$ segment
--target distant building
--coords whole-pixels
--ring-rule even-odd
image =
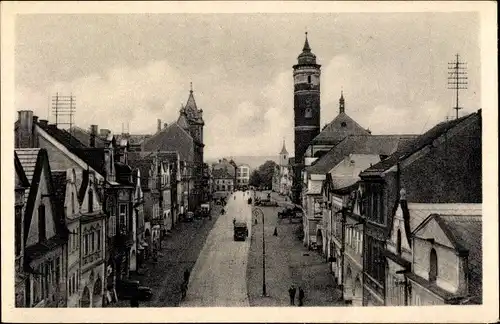
[[[225,169],[217,169],[213,171],[212,175],[213,179],[215,188],[215,192],[217,196],[222,195],[220,194],[226,195],[230,193],[234,190],[234,177]]]
[[[249,183],[250,175],[250,168],[247,164],[242,164],[237,167],[236,176],[236,187],[240,189],[248,187]]]

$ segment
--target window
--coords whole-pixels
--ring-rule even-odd
[[[309,85],[311,82],[311,77],[310,74],[307,78]]]
[[[93,212],[93,198],[94,198],[93,194],[93,190],[91,189],[89,189],[88,194],[88,212],[91,213]]]
[[[396,240],[397,253],[400,255],[402,251],[401,242],[401,232],[398,228],[397,235],[397,242]]]
[[[125,231],[128,227],[128,222],[127,211],[128,207],[127,204],[120,204],[119,207],[119,224],[120,230],[125,229]]]
[[[75,212],[75,196],[73,191],[71,194],[71,214],[74,214]]]
[[[15,255],[18,256],[20,255],[22,247],[22,241],[23,239],[21,234],[22,230],[22,206],[16,206],[15,209]]]
[[[95,232],[92,232],[90,236],[91,244],[91,252],[92,254],[95,250]]]
[[[312,118],[312,109],[310,108],[306,108],[305,113],[305,118]]]
[[[97,250],[100,250],[101,248],[101,232],[99,229],[97,232]]]
[[[39,241],[41,242],[45,240],[46,238],[46,223],[45,216],[46,218],[45,211],[45,205],[41,204],[38,208],[38,221]]]
[[[438,274],[438,263],[436,251],[433,247],[430,252],[430,262],[429,277],[429,281],[431,282],[435,282]]]
[[[87,233],[84,237],[84,255],[87,255],[89,252],[89,236]]]

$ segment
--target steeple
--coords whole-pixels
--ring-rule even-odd
[[[309,65],[310,64],[315,65],[316,63],[316,57],[311,51],[311,49],[308,40],[308,34],[306,31],[305,36],[305,41],[304,46],[302,52],[298,57],[298,64],[300,65],[304,64],[305,65]]]
[[[343,90],[341,90],[341,96],[339,100],[339,114],[345,113],[345,103],[343,95]]]
[[[308,37],[307,39],[308,32],[305,32],[305,41],[303,49],[303,52],[311,52],[311,49],[308,42]]]
[[[282,149],[280,153],[280,155],[288,154],[287,149],[286,151],[285,139],[283,139],[283,144]]]

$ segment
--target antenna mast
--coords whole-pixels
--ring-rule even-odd
[[[73,119],[74,114],[76,111],[76,97],[71,94],[68,96],[60,95],[57,91],[56,96],[52,96],[52,111],[55,116],[55,122],[56,126],[63,125],[69,125],[70,131],[72,133]]]
[[[458,120],[458,111],[463,108],[459,106],[459,90],[467,89],[467,79],[468,81],[466,67],[467,62],[461,62],[460,59],[459,54],[456,54],[456,61],[448,63],[448,89],[456,90],[456,106],[452,109],[456,109],[456,117]]]

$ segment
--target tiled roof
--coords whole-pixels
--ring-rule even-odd
[[[40,149],[38,148],[22,148],[20,149],[15,149],[15,153],[16,153],[18,157],[29,183],[33,182],[32,181],[36,163]]]
[[[57,205],[57,208],[61,208],[62,211],[64,207],[65,198],[67,183],[67,172],[65,171],[52,171],[52,180],[54,188],[54,198]]]
[[[311,144],[326,144],[335,145],[344,139],[347,135],[369,135],[370,133],[351,118],[346,114],[342,112],[323,128],[323,130],[312,140]]]
[[[178,116],[177,124],[184,129],[188,129],[189,127],[189,125],[184,114],[182,113]]]
[[[414,203],[408,202],[408,208],[410,216],[410,227],[412,234],[418,226],[432,214],[449,215],[469,215],[480,214],[482,209],[481,204],[461,204],[439,203]]]
[[[130,160],[129,158],[129,165],[130,165],[134,168],[139,169],[141,174],[141,187],[143,188],[147,188],[148,186],[149,176],[149,172],[151,168],[151,164],[153,163],[153,157],[154,156],[150,155],[136,160]]]
[[[88,164],[99,173],[103,176],[105,172],[104,160],[104,148],[90,148],[88,147],[73,136],[68,132],[66,130],[57,128],[56,125],[46,125],[38,124],[39,128],[40,127],[69,150],[70,151]]]
[[[451,121],[440,123],[435,126],[425,133],[399,147],[397,151],[392,154],[391,156],[366,170],[368,172],[384,172],[396,164],[399,160],[416,152],[428,145],[432,144],[434,140],[438,138],[445,133],[460,123],[477,114],[478,113],[474,113]]]
[[[194,140],[189,134],[176,123],[173,123],[151,137],[145,140],[143,149],[146,151],[178,151],[182,161],[193,161],[194,153]]]
[[[351,154],[367,154],[390,155],[403,143],[417,137],[414,135],[351,135],[346,137],[339,143],[310,166],[306,168],[308,174],[325,174],[328,172],[348,155]]]
[[[436,215],[436,220],[449,238],[458,249],[468,252],[469,278],[469,291],[472,296],[482,296],[482,219],[481,215]]]
[[[22,164],[21,164],[18,156],[16,153],[16,151],[14,151],[14,159],[16,172],[18,176],[21,183],[22,187],[27,189],[30,186],[30,182],[27,177],[23,168]]]

